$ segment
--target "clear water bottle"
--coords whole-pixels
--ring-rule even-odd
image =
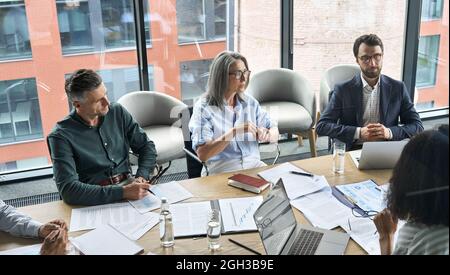
[[[172,215],[169,210],[169,204],[167,198],[163,197],[162,199],[161,197],[161,210],[159,220],[160,236],[160,240],[161,246],[166,247],[172,247],[174,244],[174,237],[173,230]]]

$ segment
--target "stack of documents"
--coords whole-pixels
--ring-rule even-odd
[[[289,163],[285,163],[276,167],[259,173],[261,177],[275,184],[281,178],[283,181],[288,197],[291,201],[291,205],[301,211],[310,222],[314,226],[326,229],[331,229],[339,226],[342,220],[347,218],[351,213],[350,209],[341,204],[332,194],[329,184],[324,176],[313,175],[313,177],[291,173],[291,171],[306,173],[305,171]]]
[[[174,203],[191,197],[193,195],[176,182],[171,182],[152,186],[151,190],[154,194],[149,193],[149,195],[143,199],[138,201],[133,201],[122,203],[109,204],[82,208],[72,210],[70,228],[70,232],[95,229],[104,225],[110,225],[132,240],[137,240],[143,236],[149,230],[159,223],[159,215],[148,211],[159,208],[161,203],[160,197],[167,197],[170,203]]]
[[[329,184],[324,176],[319,176],[315,175],[312,177],[305,176],[296,174],[292,174],[291,171],[300,172],[306,173],[305,171],[289,163],[284,163],[274,168],[263,171],[257,174],[266,180],[275,183],[281,178],[282,179],[288,196],[291,201],[305,195],[307,195],[321,190],[324,188],[329,187]]]
[[[121,233],[109,225],[102,225],[96,229],[78,237],[72,239],[71,242],[82,254],[87,255],[134,255],[142,253],[144,249],[131,240]]]
[[[291,205],[301,211],[313,226],[329,230],[339,226],[351,216],[351,210],[338,201],[332,194],[330,188],[326,188],[319,192],[313,193],[291,201]]]
[[[161,204],[161,198],[166,197],[170,205],[193,197],[193,195],[178,183],[174,181],[173,182],[165,183],[164,184],[152,185],[150,189],[151,193],[143,199],[135,201],[129,201],[136,209],[140,213],[146,213],[154,210],[160,208]]]
[[[361,182],[357,183],[335,186],[339,191],[352,201],[360,208],[365,211],[374,211],[381,212],[385,207],[384,198],[382,188],[377,185],[374,181],[370,180]]]
[[[350,236],[353,240],[361,246],[368,254],[373,255],[380,255],[381,253],[379,242],[379,235],[372,219],[366,218],[359,218],[352,216],[347,220],[340,225]],[[399,220],[396,233],[394,235],[394,245],[397,241],[399,231],[403,226],[407,222]]]

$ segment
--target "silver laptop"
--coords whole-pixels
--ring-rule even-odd
[[[349,152],[350,155],[356,167],[361,170],[376,169],[390,169],[394,168],[402,152],[404,147],[408,142],[410,140],[404,140],[400,141],[391,141],[369,142],[365,142],[363,145],[362,150],[353,151]]]
[[[260,205],[254,214],[254,220],[263,243],[265,250],[268,255],[343,255],[349,240],[349,234],[315,228],[310,226],[297,223],[281,178]]]

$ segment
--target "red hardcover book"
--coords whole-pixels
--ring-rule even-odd
[[[250,176],[242,174],[237,174],[229,178],[228,185],[229,185],[249,191],[255,193],[259,194],[260,193],[266,188],[269,186],[270,182],[267,181],[263,179]]]

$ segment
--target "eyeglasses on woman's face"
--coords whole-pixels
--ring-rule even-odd
[[[234,75],[236,80],[241,80],[244,75],[245,80],[246,79],[248,79],[251,73],[251,71],[247,70],[242,71],[238,70],[237,71],[231,72],[230,71],[229,75]]]

